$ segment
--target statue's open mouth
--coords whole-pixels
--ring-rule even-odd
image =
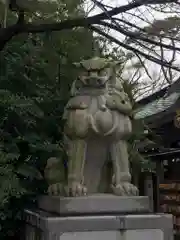
[[[107,87],[106,86],[106,84],[108,80],[108,78],[104,77],[95,78],[89,77],[91,78],[87,77],[83,77],[82,79],[81,77],[81,80],[85,87],[93,87],[98,88],[96,87],[101,88]]]

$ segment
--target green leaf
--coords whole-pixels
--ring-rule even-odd
[[[27,178],[32,181],[33,180],[37,179],[38,180],[42,180],[43,178],[41,174],[35,167],[27,165],[28,164],[24,164],[20,166],[19,166],[17,170],[16,171],[17,173],[21,175],[25,178]]]

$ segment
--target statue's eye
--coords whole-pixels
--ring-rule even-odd
[[[105,76],[106,75],[106,71],[104,70],[100,70],[98,73],[99,76]]]
[[[82,74],[82,76],[86,77],[89,76],[89,71],[84,71]]]

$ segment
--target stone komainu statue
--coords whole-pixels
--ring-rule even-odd
[[[116,73],[117,63],[107,59],[99,58],[94,58],[75,64],[75,65],[80,71],[78,79],[74,81],[71,91],[71,97],[65,109],[64,115],[65,123],[65,134],[67,138],[68,166],[68,175],[66,191],[67,195],[72,196],[81,196],[88,193],[92,193],[89,189],[93,183],[85,184],[84,178],[86,174],[85,165],[87,169],[88,167],[87,161],[94,161],[93,165],[97,165],[92,172],[89,173],[89,177],[101,170],[98,164],[100,157],[95,160],[91,158],[87,160],[87,152],[95,151],[91,147],[91,142],[95,142],[97,146],[101,141],[101,143],[105,144],[106,154],[112,162],[113,168],[111,187],[113,193],[120,196],[127,195],[137,195],[138,191],[136,187],[131,184],[131,177],[129,169],[129,164],[127,148],[127,137],[131,134],[132,128],[130,117],[132,110],[130,102],[127,95],[124,91],[121,82],[116,79]],[[101,151],[96,145],[96,151]],[[89,182],[87,178],[85,182]]]

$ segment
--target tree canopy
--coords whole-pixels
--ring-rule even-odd
[[[75,29],[71,31],[68,30],[61,32],[37,34],[26,33],[19,35],[7,44],[5,48],[1,51],[0,62],[0,112],[1,116],[0,125],[0,187],[0,239],[7,239],[14,236],[20,230],[21,226],[19,219],[21,211],[31,203],[35,204],[36,195],[42,193],[47,190],[46,182],[43,179],[44,167],[48,158],[54,156],[61,157],[64,153],[62,140],[63,126],[62,114],[67,100],[69,96],[69,90],[72,83],[76,77],[76,72],[73,66],[73,63],[92,56],[93,52],[93,37],[91,32],[87,29]],[[48,4],[48,13],[43,13],[38,21],[51,21],[55,18],[54,13],[54,5]],[[69,13],[73,15],[78,15],[80,10],[79,1],[73,1],[69,8]],[[14,14],[10,12],[6,23],[11,24],[15,18]],[[66,13],[63,17],[66,18]]]
[[[123,49],[127,52],[132,54],[130,61],[133,66],[139,67],[141,75],[140,81],[148,87],[148,91],[150,85],[154,89],[166,85],[179,78],[179,69],[178,56],[180,48],[178,34],[179,4],[178,0],[161,0],[111,1],[108,5],[106,0],[91,0],[67,1],[53,0],[55,1],[46,0],[42,1],[38,0],[29,1],[15,0],[16,4],[9,4],[10,0],[0,0],[1,4],[6,2],[6,8],[1,6],[2,16],[2,22],[0,30],[0,50],[2,50],[11,39],[20,34],[25,34],[29,33],[34,34],[40,33],[61,32],[66,30],[81,29],[88,29],[110,41],[110,49],[113,43],[119,49]],[[10,22],[8,17],[12,9],[14,19]],[[75,12],[69,11],[78,5]],[[51,4],[51,14],[49,14],[49,4]],[[6,10],[10,6],[10,10]]]

